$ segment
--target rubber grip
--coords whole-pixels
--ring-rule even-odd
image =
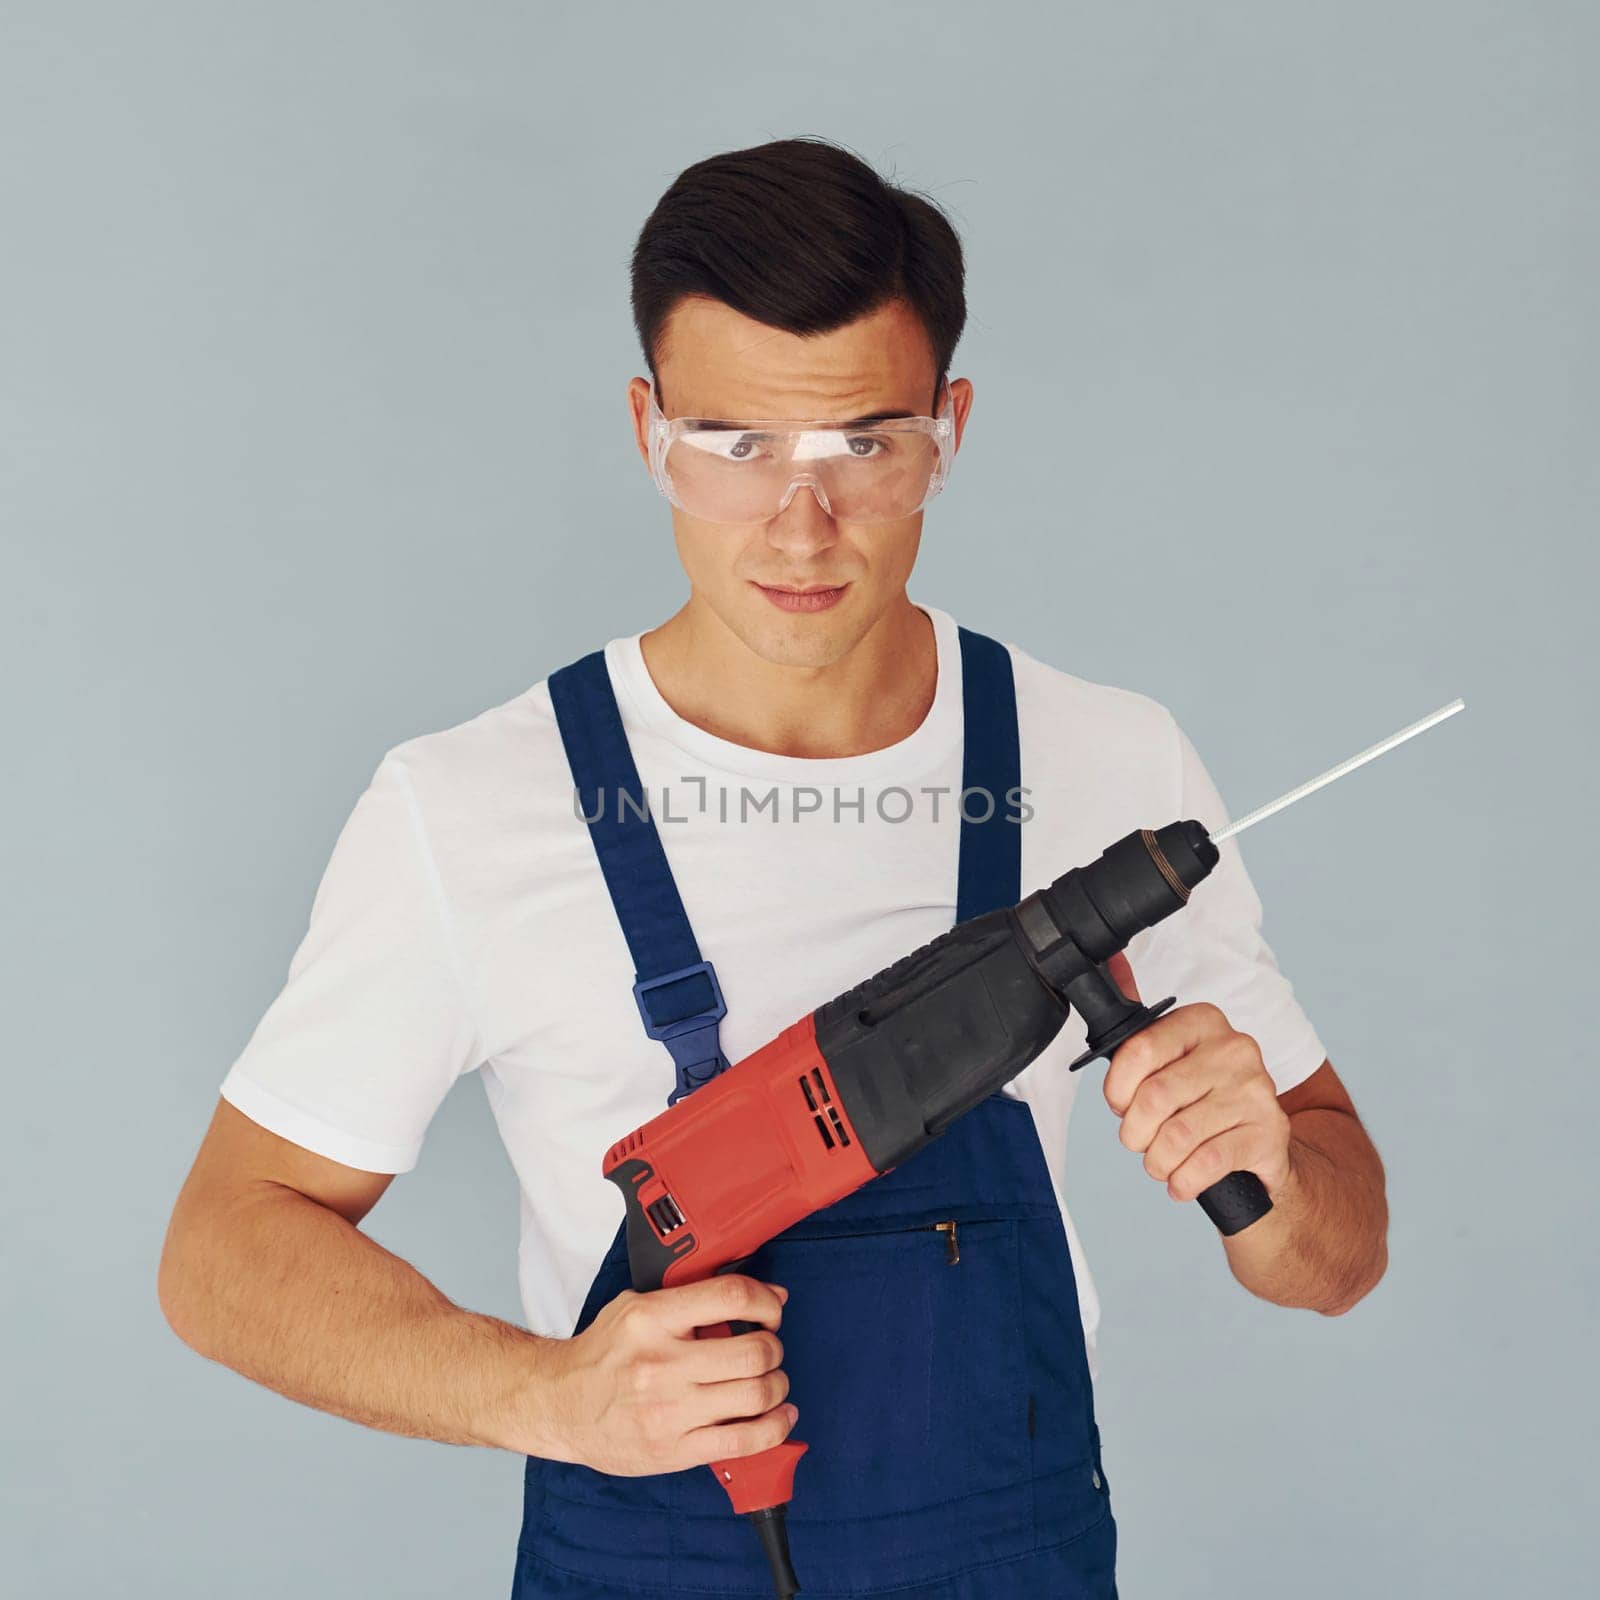
[[[1200,1207],[1224,1236],[1233,1236],[1272,1210],[1272,1202],[1259,1177],[1252,1171],[1235,1171],[1197,1195]]]

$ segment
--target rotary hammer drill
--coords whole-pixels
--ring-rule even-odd
[[[1125,835],[1088,866],[1071,870],[1021,901],[962,922],[806,1016],[611,1147],[602,1171],[623,1192],[632,1283],[638,1292],[691,1282],[742,1267],[759,1245],[895,1167],[944,1133],[956,1119],[1014,1078],[1050,1044],[1074,1010],[1086,1026],[1088,1048],[1070,1068],[1109,1053],[1175,1003],[1142,1004],[1125,996],[1104,965],[1138,933],[1180,909],[1220,857],[1201,823],[1185,821]],[[757,1527],[780,1598],[799,1593],[788,1552],[785,1512],[803,1442],[787,1440],[756,1454],[709,1464],[734,1507]],[[1225,1235],[1240,1231],[1272,1208],[1256,1175],[1239,1171],[1199,1195],[1201,1207]],[[749,1331],[754,1324],[726,1323],[697,1331],[705,1338]]]

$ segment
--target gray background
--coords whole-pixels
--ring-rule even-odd
[[[1145,691],[1173,707],[1237,813],[1460,693],[1467,715],[1245,841],[1273,943],[1387,1159],[1394,1226],[1388,1279],[1345,1319],[1269,1307],[1234,1284],[1210,1227],[1147,1178],[1094,1093],[1075,1118],[1071,1197],[1105,1304],[1100,1405],[1128,1596],[1574,1593],[1593,1545],[1596,1081],[1578,999],[1591,982],[1596,425],[1595,10],[1577,3],[1230,4],[545,7],[509,4],[6,4],[0,7],[0,469],[3,473],[7,1058],[2,1569],[18,1595],[502,1596],[513,1564],[518,1461],[378,1435],[285,1402],[186,1352],[160,1321],[153,1285],[162,1227],[224,1072],[280,984],[338,828],[385,748],[503,701],[596,642],[661,620],[683,597],[666,514],[631,451],[622,387],[638,369],[625,266],[637,227],[678,169],[711,152],[805,131],[835,137],[948,207],[969,250],[971,322],[955,368],[976,383],[976,412],[948,495],[931,511],[912,592],[1075,673]],[[421,1165],[378,1208],[372,1230],[465,1303],[514,1317],[515,1188],[476,1084],[444,1106]]]

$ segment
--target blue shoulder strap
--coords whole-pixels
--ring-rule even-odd
[[[645,797],[617,707],[603,651],[596,651],[551,674],[548,683],[577,798],[636,971],[633,992],[647,1035],[665,1043],[674,1060],[678,1082],[668,1099],[669,1106],[727,1067],[717,1028],[727,1009],[713,966],[702,958]],[[964,732],[957,922],[1020,900],[1020,826],[1010,815],[1020,783],[1020,759],[1012,664],[1003,644],[961,627]]]
[[[718,1024],[727,1011],[711,962],[703,960],[668,863],[624,731],[602,651],[596,651],[550,675],[548,684],[581,810],[637,973],[633,993],[648,1036],[663,1041],[673,1057],[678,1077],[669,1106],[729,1065],[720,1048]]]
[[[960,627],[963,694],[963,766],[956,922],[961,922],[1021,899],[1021,826],[1011,809],[1020,805],[1020,751],[1013,669],[1009,651],[1002,643]]]

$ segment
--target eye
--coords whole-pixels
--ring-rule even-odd
[[[887,453],[891,447],[888,441],[881,436],[861,435],[848,436],[847,444],[852,454],[859,458],[868,459]]]
[[[737,463],[751,462],[761,457],[769,435],[758,433],[713,433],[703,440],[702,447],[725,460]]]

